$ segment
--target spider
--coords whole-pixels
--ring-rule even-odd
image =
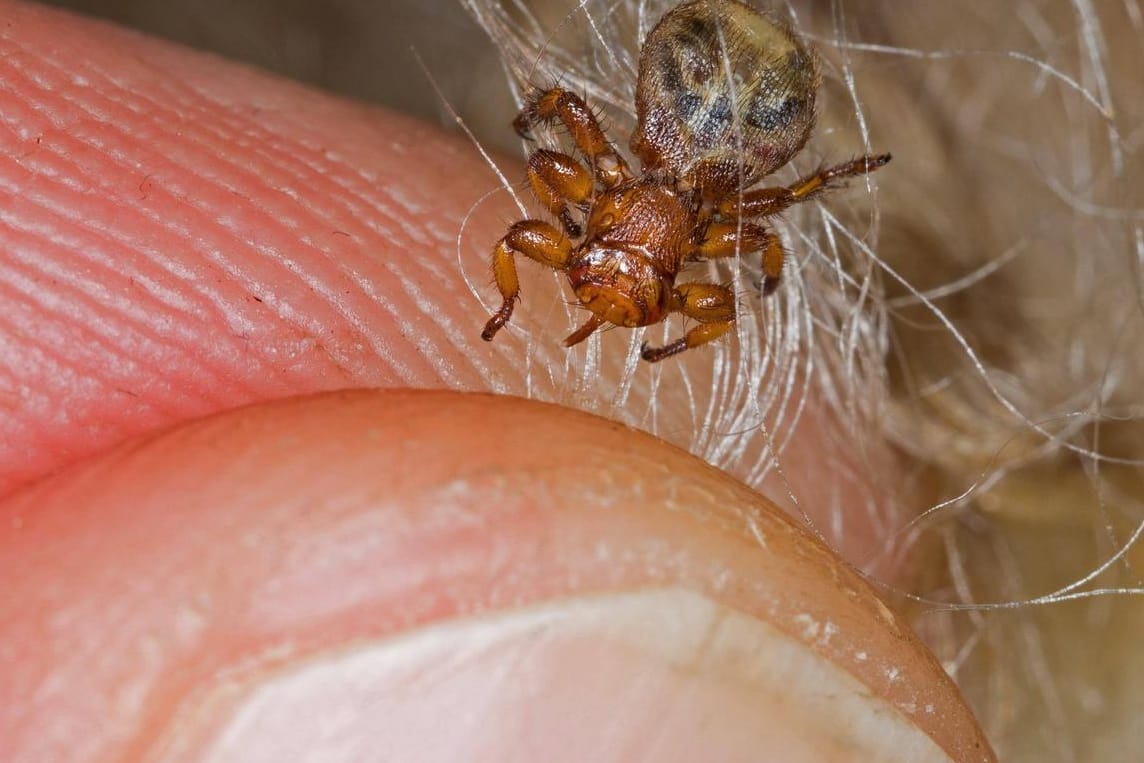
[[[530,140],[533,125],[561,123],[588,166],[565,153],[539,148],[529,156],[527,174],[534,195],[559,221],[561,228],[536,218],[516,222],[492,249],[492,273],[504,302],[483,327],[482,338],[490,342],[511,317],[520,291],[514,256],[520,254],[563,273],[589,318],[563,341],[569,348],[607,324],[628,327],[650,326],[677,312],[697,322],[684,336],[661,347],[642,346],[641,357],[653,363],[717,339],[733,328],[736,316],[734,292],[718,283],[675,283],[686,263],[761,251],[764,295],[773,293],[779,284],[785,255],[782,240],[764,221],[794,205],[819,196],[845,179],[873,171],[889,162],[890,154],[869,155],[814,172],[785,187],[751,187],[786,164],[804,147],[814,121],[819,74],[815,55],[786,28],[738,0],[700,0],[680,4],[662,17],[641,47],[636,94],[637,124],[629,145],[642,167],[636,174],[609,140],[583,98],[559,86],[534,90],[512,125],[520,136]]]

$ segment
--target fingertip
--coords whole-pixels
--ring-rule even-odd
[[[521,707],[514,682],[536,677],[563,701],[607,708],[608,668],[644,641],[652,672],[676,682],[700,649],[712,662],[687,691],[709,697],[678,717],[683,724],[721,707],[735,722],[718,733],[742,734],[733,707],[776,708],[770,670],[757,666],[758,681],[728,683],[737,654],[798,655],[816,670],[811,687],[826,675],[850,697],[876,696],[874,715],[890,713],[896,728],[914,728],[956,760],[969,760],[981,734],[942,669],[852,570],[756,494],[683,452],[615,423],[556,407],[499,397],[439,392],[388,391],[331,394],[250,407],[189,424],[40,482],[4,503],[0,577],[22,580],[0,606],[4,662],[0,706],[27,708],[22,714],[1,716],[0,749],[8,759],[99,759],[162,749],[187,733],[209,748],[238,720],[288,714],[299,736],[315,744],[297,709],[321,706],[282,698],[364,665],[351,658],[360,649],[374,650],[364,664],[397,667],[394,638],[418,638],[431,630],[457,649],[492,627],[507,657],[538,646],[535,633],[606,630],[616,650],[586,651],[592,636],[574,637],[504,687],[499,707]],[[465,664],[472,681],[440,684],[444,695],[461,702],[476,685],[504,680],[504,664]],[[745,629],[730,652],[710,649],[711,626],[742,617]],[[82,755],[41,730],[49,723],[58,728],[92,728]],[[340,707],[366,738],[397,734],[349,705]],[[601,676],[561,695],[572,664]],[[406,693],[415,675],[384,669],[379,675]],[[694,629],[664,630],[685,611],[694,613]],[[654,681],[630,701],[655,705]],[[540,717],[546,692],[525,700]],[[269,727],[256,723],[242,727],[263,738]],[[620,612],[644,611],[622,628]],[[821,716],[828,708],[812,703],[805,714]],[[331,670],[304,674],[307,665]]]
[[[0,133],[0,289],[5,301],[0,368],[8,409],[0,428],[0,493],[134,435],[227,408],[288,395],[352,386],[419,385],[481,389],[520,377],[509,359],[474,336],[482,312],[458,261],[458,237],[466,230],[466,243],[495,240],[502,218],[495,198],[470,216],[476,202],[497,184],[493,173],[463,140],[412,119],[339,99],[217,58],[43,6],[4,3],[0,79],[7,94],[3,116],[13,127]]]

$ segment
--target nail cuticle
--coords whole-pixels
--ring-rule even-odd
[[[630,759],[683,760],[718,749],[721,761],[766,759],[768,751],[789,761],[826,759],[943,761],[950,760],[931,739],[841,668],[770,625],[692,592],[671,588],[564,599],[542,605],[442,623],[390,638],[322,654],[254,681],[224,723],[212,729],[204,761],[273,761],[290,749],[294,760],[357,760],[381,749],[436,760],[626,760]]]

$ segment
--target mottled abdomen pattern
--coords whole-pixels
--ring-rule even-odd
[[[735,0],[702,0],[681,6],[665,16],[649,35],[642,50],[636,100],[638,121],[631,147],[647,169],[657,169],[677,178],[682,185],[698,188],[708,198],[723,196],[734,189],[745,188],[786,164],[804,146],[814,121],[814,103],[819,77],[815,58],[785,27]]]

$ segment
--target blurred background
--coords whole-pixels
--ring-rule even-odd
[[[819,46],[827,74],[822,125],[814,144],[851,152],[864,130],[895,154],[893,181],[879,179],[880,264],[866,272],[887,349],[869,374],[872,434],[905,463],[908,479],[894,498],[930,515],[913,529],[915,571],[895,602],[915,613],[915,623],[966,692],[1005,761],[1063,763],[1144,760],[1144,664],[1139,643],[1144,626],[1144,554],[1137,543],[1144,520],[1144,16],[1136,0],[918,0],[791,0],[779,4]],[[452,129],[452,121],[412,52],[416,50],[445,98],[485,144],[519,153],[508,125],[515,108],[499,50],[455,0],[72,0],[53,3],[261,67],[317,87],[414,114]],[[552,29],[568,15],[572,0],[531,1],[538,29]]]
[[[51,0],[46,3],[113,21],[165,38],[251,64],[336,93],[381,104],[444,124],[451,122],[413,53],[415,49],[453,107],[483,135],[506,133],[504,115],[513,111],[501,64],[486,35],[455,0],[241,0]],[[504,146],[517,145],[503,136]]]

